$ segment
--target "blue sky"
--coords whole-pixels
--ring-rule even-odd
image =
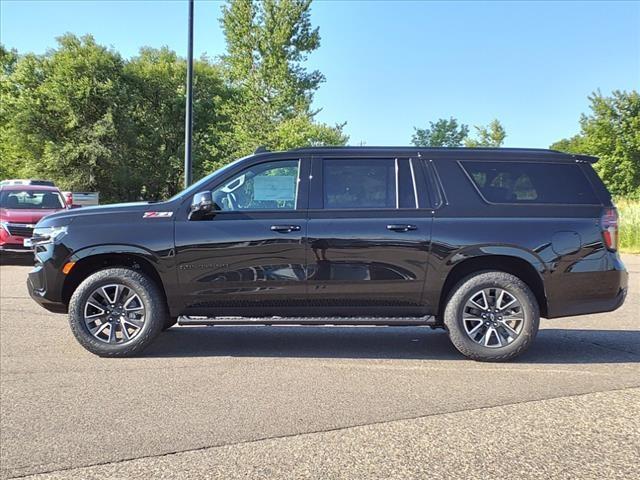
[[[451,115],[470,125],[485,124],[498,117],[507,130],[506,146],[548,147],[553,141],[577,133],[579,115],[588,109],[587,96],[596,89],[608,94],[613,89],[640,89],[640,2],[451,2],[323,1],[313,3],[311,20],[321,29],[321,48],[312,54],[307,65],[323,72],[327,79],[315,96],[315,107],[322,109],[317,118],[328,123],[346,122],[351,144],[384,145],[408,144],[414,127]],[[184,55],[186,51],[186,3],[182,1],[32,1],[0,0],[0,37],[3,44],[19,51],[41,53],[55,46],[55,37],[66,32],[94,35],[98,42],[116,48],[125,58],[135,55],[140,46],[168,46]],[[217,57],[226,48],[219,24],[220,2],[196,0],[195,53]]]

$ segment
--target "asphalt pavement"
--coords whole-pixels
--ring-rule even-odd
[[[466,360],[450,345],[446,333],[425,328],[353,327],[175,327],[164,333],[142,357],[130,359],[100,359],[83,350],[71,335],[65,316],[48,313],[29,299],[24,283],[29,266],[0,265],[0,478],[308,478],[319,479],[366,478],[640,478],[640,256],[623,256],[630,273],[630,293],[623,308],[612,313],[543,321],[537,340],[529,351],[511,363],[489,364]]]

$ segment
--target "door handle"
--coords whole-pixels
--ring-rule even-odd
[[[387,229],[391,231],[402,232],[417,230],[417,226],[416,225],[406,224],[389,224],[391,225],[387,225]]]
[[[288,233],[301,230],[301,227],[298,225],[272,225],[270,228],[271,231],[283,233]]]

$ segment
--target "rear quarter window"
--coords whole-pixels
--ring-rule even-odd
[[[484,199],[491,203],[520,204],[600,204],[589,181],[577,164],[546,163],[540,162],[518,162],[490,161],[486,162],[472,161],[460,161],[461,166]]]

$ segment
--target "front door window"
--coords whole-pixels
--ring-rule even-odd
[[[257,164],[243,171],[212,192],[214,201],[220,210],[225,211],[285,210],[295,210],[297,206],[297,193],[299,181],[299,160],[286,160]]]

